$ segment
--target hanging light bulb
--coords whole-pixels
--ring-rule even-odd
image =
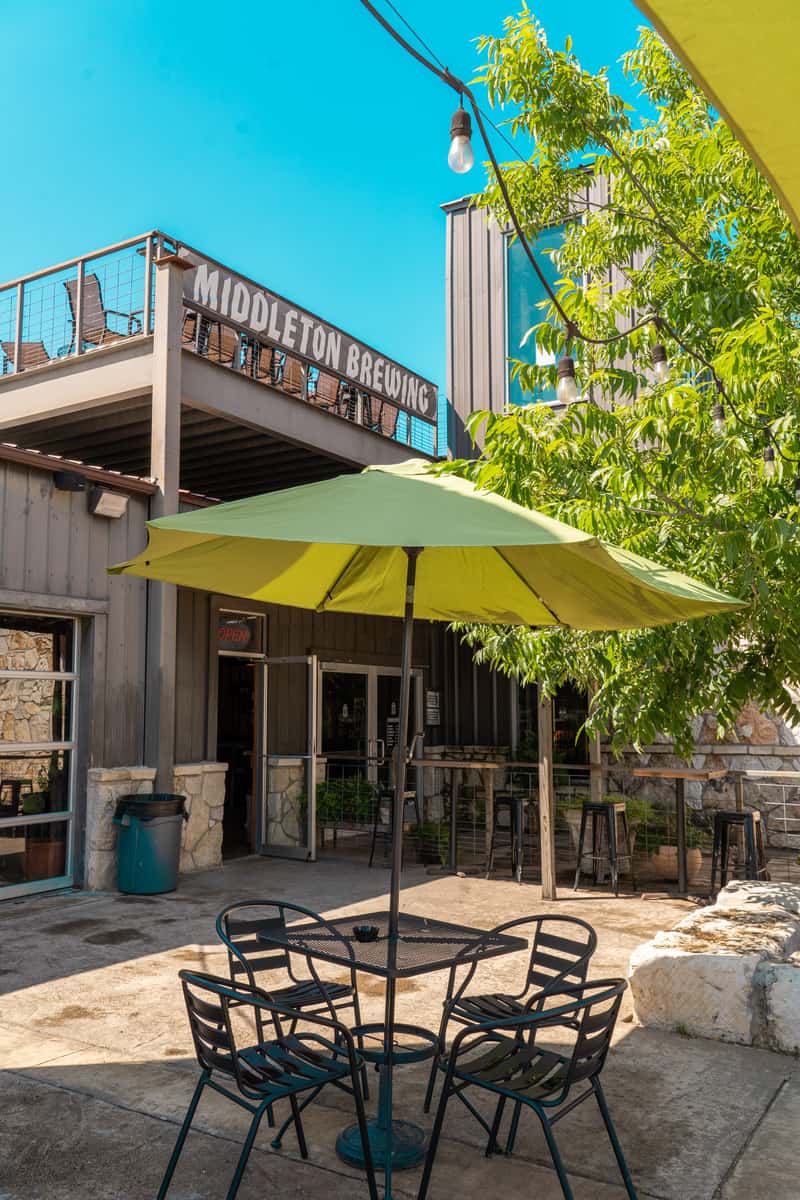
[[[763,457],[765,478],[770,480],[774,477],[775,471],[775,452],[772,444],[767,444],[764,450]]]
[[[470,116],[461,103],[452,118],[450,130],[451,140],[448,156],[448,164],[453,171],[459,174],[469,173],[474,164],[474,154],[470,139],[472,131]]]
[[[570,355],[566,355],[560,359],[557,369],[557,385],[556,394],[558,402],[567,405],[577,400],[578,394],[575,373],[575,365],[574,360]]]
[[[670,369],[668,360],[666,350],[663,344],[659,342],[653,345],[651,353],[651,357],[655,379],[660,383],[664,383],[668,381],[670,376]]]
[[[726,423],[725,410],[723,404],[719,401],[712,407],[712,425],[715,435],[719,436],[723,436],[726,430]]]

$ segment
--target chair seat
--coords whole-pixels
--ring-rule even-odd
[[[239,1061],[244,1065],[246,1085],[261,1093],[279,1098],[315,1086],[338,1080],[350,1073],[349,1057],[325,1039],[313,1034],[299,1034],[284,1038],[280,1041],[259,1044],[240,1050]]]
[[[502,993],[462,996],[452,1010],[451,1016],[455,1019],[468,1024],[502,1020],[521,1015],[524,1011],[523,1001]]]
[[[275,990],[270,993],[276,1003],[292,1008],[302,1009],[352,997],[353,993],[352,986],[324,981],[320,984],[313,980],[303,980],[286,988]]]
[[[478,1084],[512,1098],[543,1099],[563,1090],[567,1080],[568,1058],[528,1043],[523,1044],[511,1038],[498,1038],[487,1050],[456,1068],[455,1077],[466,1082]]]

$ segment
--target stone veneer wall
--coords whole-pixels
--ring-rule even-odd
[[[266,842],[270,845],[296,846],[299,842],[306,783],[306,762],[302,758],[288,756],[270,759],[268,771],[268,793]]]
[[[155,769],[142,766],[113,768],[89,768],[87,784],[85,886],[94,890],[114,890],[116,886],[116,863],[117,829],[112,822],[117,802],[124,795],[153,793]],[[181,873],[221,864],[222,828],[226,763],[198,762],[187,764],[175,764],[172,791],[185,796],[189,818],[183,827],[180,867]]]
[[[697,810],[733,809],[735,805],[735,773],[743,771],[800,771],[800,731],[774,716],[760,712],[753,703],[747,703],[740,713],[734,730],[728,732],[725,741],[717,739],[717,720],[711,713],[695,720],[695,746],[690,765],[696,769],[719,769],[731,773],[719,779],[706,781],[685,781],[685,794],[688,805]],[[765,780],[745,779],[745,805],[760,810],[768,845],[800,848],[800,781]],[[675,756],[672,744],[665,739],[660,739],[637,754],[633,750],[616,759],[604,751],[603,759],[612,769],[606,781],[607,790],[640,795],[647,799],[674,803],[674,780],[635,779],[629,774],[636,765],[657,768],[686,767],[686,761]]]
[[[184,823],[180,863],[181,873],[219,865],[222,861],[222,845],[226,763],[202,761],[188,764],[175,764],[173,776],[173,791],[186,797],[186,809],[189,819]]]

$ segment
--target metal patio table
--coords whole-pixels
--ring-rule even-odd
[[[394,1120],[392,1089],[394,1064],[430,1058],[437,1050],[438,1035],[421,1028],[395,1022],[396,981],[528,949],[527,939],[468,927],[400,912],[396,937],[389,938],[390,912],[382,911],[365,914],[358,913],[319,922],[311,922],[265,931],[258,935],[260,941],[305,956],[316,979],[313,959],[349,968],[386,979],[384,1025],[362,1025],[352,1032],[383,1036],[382,1052],[370,1060],[381,1062],[377,1119],[368,1122],[374,1165],[385,1170],[385,1197],[391,1197],[391,1170],[412,1167],[422,1161],[425,1151],[425,1134],[421,1127],[409,1122]],[[337,1140],[337,1153],[350,1164],[365,1166],[358,1127],[354,1124],[341,1132]],[[429,1043],[421,1049],[405,1050],[394,1045],[395,1033],[410,1033]],[[353,926],[376,926],[379,932],[375,941],[360,941],[353,935]]]

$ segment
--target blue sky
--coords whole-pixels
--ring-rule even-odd
[[[6,186],[0,192],[0,278],[8,279],[158,226],[304,305],[444,386],[444,217],[438,205],[482,186],[481,168],[457,178],[445,164],[454,95],[397,48],[356,0],[307,0],[306,4],[149,0],[102,6],[97,0],[41,0],[38,4],[8,6],[4,14],[2,97]],[[532,6],[556,45],[569,33],[586,66],[611,65],[633,42],[641,16],[628,0],[597,5],[596,0],[545,0]],[[399,8],[455,73],[469,78],[477,61],[471,40],[480,33],[498,31],[503,17],[516,9],[513,0],[396,0]]]

